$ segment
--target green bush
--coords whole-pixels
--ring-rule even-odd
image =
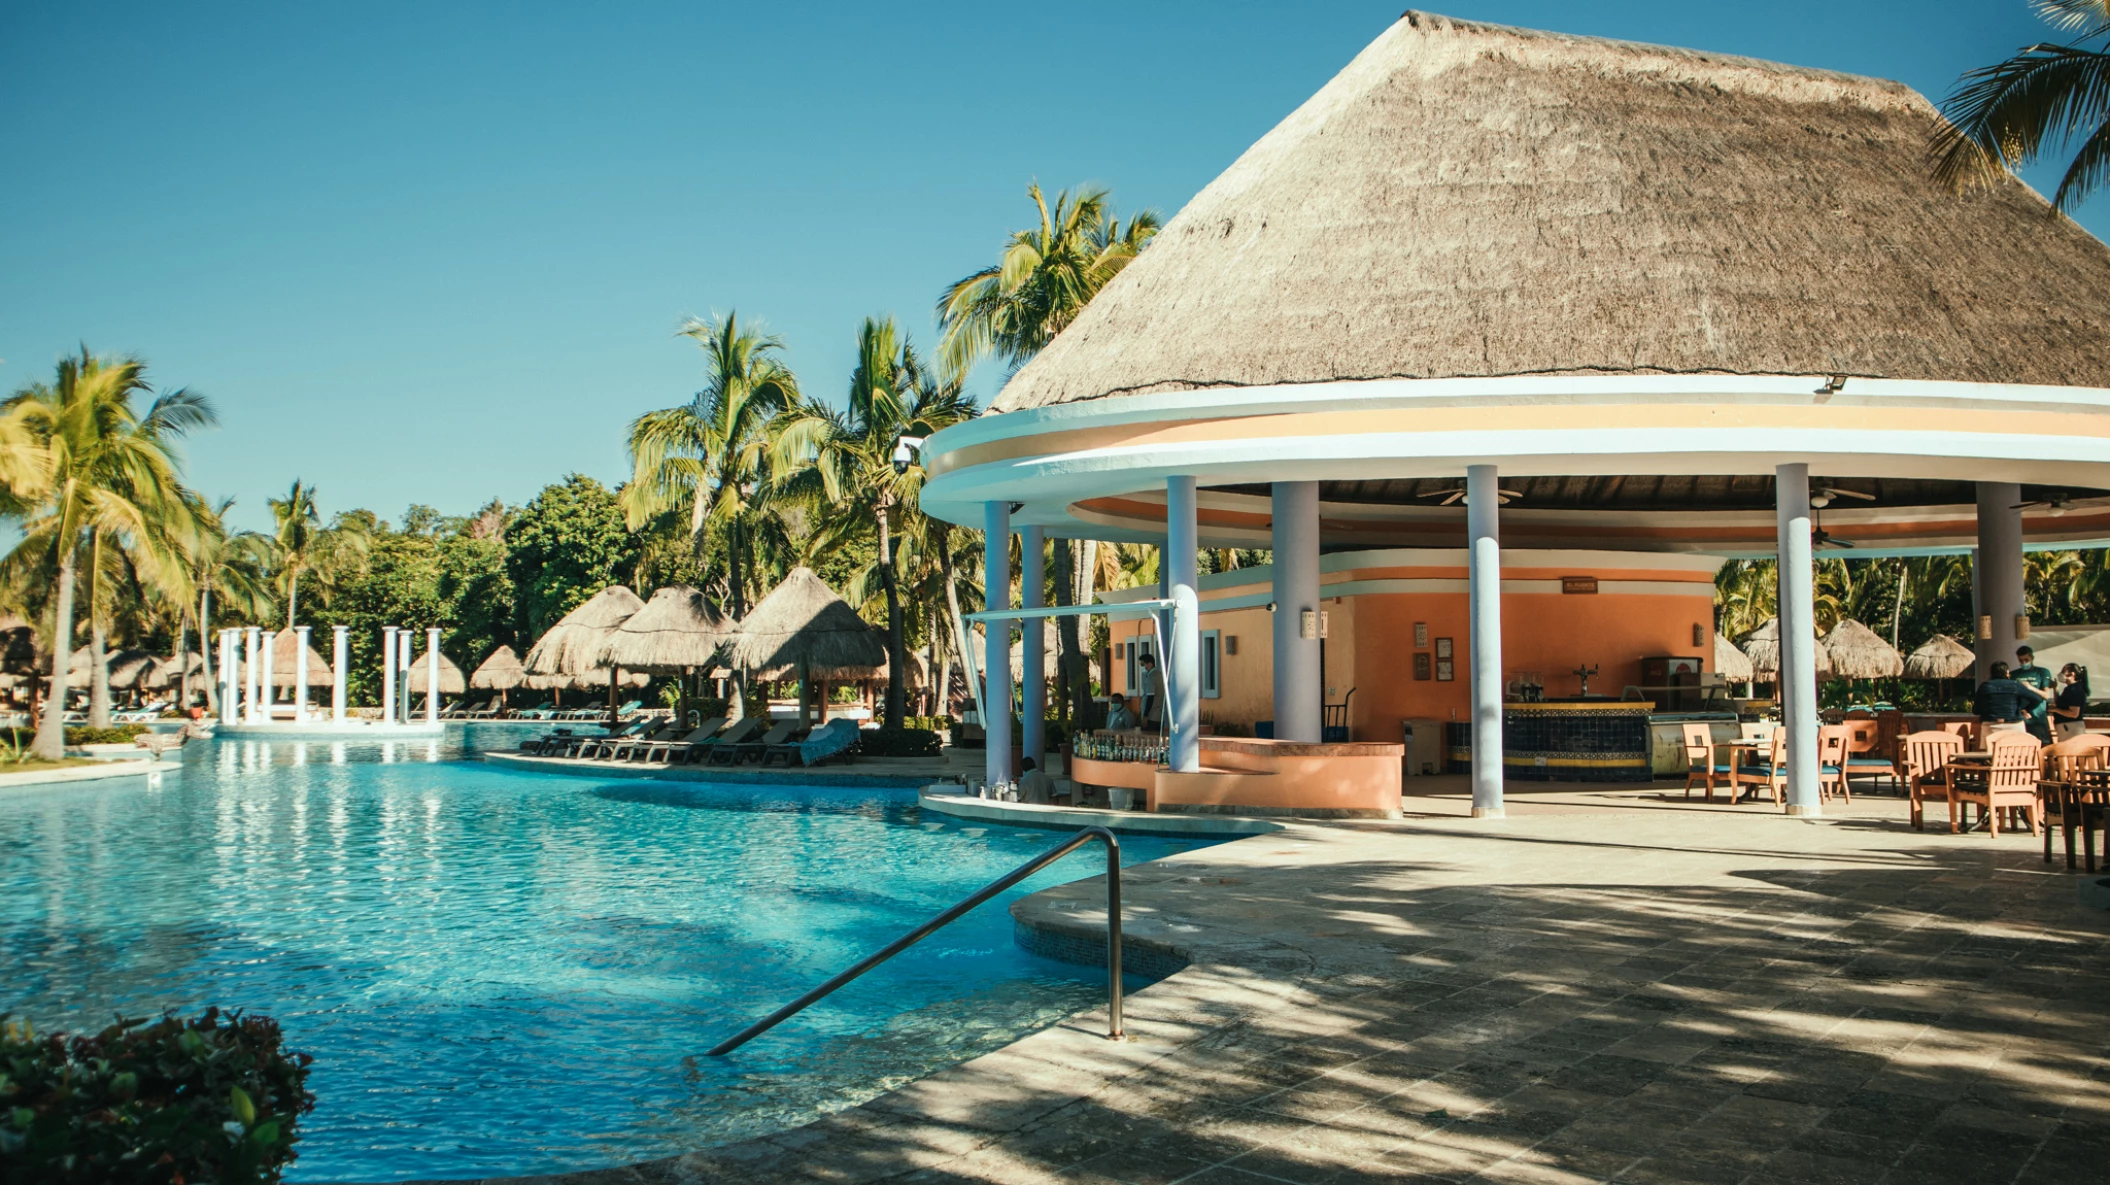
[[[903,727],[899,729],[862,730],[860,737],[860,751],[864,756],[881,757],[905,757],[938,756],[943,749],[937,733],[928,729]]]
[[[955,722],[948,716],[904,716],[904,726],[908,728],[941,732],[948,732],[955,726]]]
[[[70,1185],[111,1182],[135,1185],[260,1185],[278,1182],[285,1167],[295,1160],[296,1123],[315,1103],[305,1084],[311,1057],[282,1050],[280,1027],[267,1017],[208,1009],[194,1020],[181,1020],[171,1012],[150,1023],[143,1018],[123,1019],[94,1035],[34,1035],[27,1025],[9,1021],[0,1032],[0,1179]]]
[[[84,726],[70,726],[65,729],[65,744],[69,746],[92,744],[128,743],[141,734],[151,731],[150,725],[131,723],[100,729]],[[26,747],[33,741],[35,729],[31,728],[9,729],[8,742],[15,746]]]

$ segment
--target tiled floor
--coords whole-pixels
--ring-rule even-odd
[[[1436,786],[1426,814],[1396,823],[1298,827],[1133,870],[1126,884],[1130,935],[1188,953],[1192,967],[1130,1000],[1130,1042],[1105,1041],[1103,1016],[1089,1016],[791,1133],[576,1179],[582,1182],[966,1181],[1224,1185],[1374,1181],[1635,1182],[2089,1182],[2110,1180],[2110,916],[2078,905],[2075,875],[2043,862],[2031,838],[1911,832],[1901,800],[1866,798],[1819,821],[1791,820],[1764,806],[1688,805],[1649,790],[1519,793],[1506,821],[1450,819]],[[1083,931],[1104,923],[1097,882],[1078,882],[1021,903],[1027,921]]]

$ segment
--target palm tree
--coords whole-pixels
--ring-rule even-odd
[[[196,617],[207,706],[215,713],[219,712],[212,646],[213,598],[216,590],[221,593],[222,609],[233,611],[239,619],[263,620],[272,608],[270,569],[274,544],[272,538],[253,531],[227,532],[225,519],[236,499],[229,497],[209,506],[199,499],[193,512],[199,526],[190,559],[192,584],[197,588]],[[181,627],[175,652],[179,662],[185,661]],[[189,703],[188,667],[185,663],[184,703]]]
[[[49,475],[40,493],[26,503],[22,538],[9,562],[33,563],[44,552],[56,556],[51,692],[32,745],[37,756],[55,761],[64,755],[63,713],[75,610],[75,585],[80,547],[91,540],[99,557],[105,545],[126,550],[145,577],[160,588],[182,587],[187,582],[176,543],[187,542],[189,513],[177,475],[173,441],[190,430],[215,422],[209,401],[184,389],[157,397],[143,418],[132,407],[133,396],[151,391],[141,361],[97,359],[84,346],[79,356],[60,361],[54,383],[34,383],[20,389],[4,403],[44,455],[40,467]]]
[[[894,455],[901,438],[926,436],[973,416],[975,408],[957,382],[932,375],[891,318],[866,319],[858,334],[858,364],[852,375],[846,409],[840,410],[803,398],[772,424],[771,466],[776,475],[775,490],[790,501],[825,512],[824,534],[837,539],[874,529],[878,543],[876,560],[865,575],[876,579],[887,600],[889,682],[884,721],[888,728],[901,728],[904,709],[906,659],[893,543],[899,516],[920,517],[919,498],[927,474],[919,463],[895,464]]]
[[[2110,172],[2110,52],[2085,43],[2110,41],[2110,0],[2033,0],[2032,7],[2053,27],[2076,35],[2069,44],[2039,43],[2026,46],[2003,61],[1965,73],[1942,105],[1947,121],[1934,134],[1930,148],[1937,177],[1960,189],[1992,183],[2031,163],[2047,151],[2078,138],[2080,143],[2056,190],[2052,205],[2063,212],[2083,201]]]
[[[941,294],[937,308],[940,329],[939,356],[949,375],[962,376],[980,360],[993,354],[1015,369],[1033,356],[1076,318],[1090,300],[1148,245],[1161,226],[1157,213],[1145,209],[1124,225],[1112,213],[1108,192],[1095,188],[1059,193],[1052,212],[1036,183],[1027,189],[1039,215],[1039,226],[1012,233],[998,263],[956,281]]]
[[[372,536],[365,516],[339,514],[329,527],[322,527],[314,490],[296,478],[285,497],[267,499],[275,525],[269,540],[276,579],[284,599],[286,628],[295,627],[302,577],[310,578],[317,601],[327,607],[342,581],[362,570],[372,545]]]

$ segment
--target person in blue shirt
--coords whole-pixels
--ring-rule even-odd
[[[2008,663],[1994,662],[1990,669],[1991,678],[1979,685],[1973,699],[1973,711],[1981,720],[1984,732],[2024,731],[2029,703],[2037,698],[2033,689],[2011,678]]]
[[[2033,648],[2023,644],[2016,651],[2017,664],[2009,677],[2030,689],[2035,695],[2023,701],[2028,710],[2025,719],[2025,728],[2043,744],[2052,744],[2050,720],[2048,710],[2056,695],[2056,680],[2050,671],[2034,662]]]

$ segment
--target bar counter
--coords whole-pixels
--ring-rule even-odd
[[[1526,781],[1623,782],[1648,781],[1652,776],[1650,721],[1655,704],[1647,701],[1591,701],[1571,702],[1508,703],[1504,705],[1504,770],[1506,779]]]

